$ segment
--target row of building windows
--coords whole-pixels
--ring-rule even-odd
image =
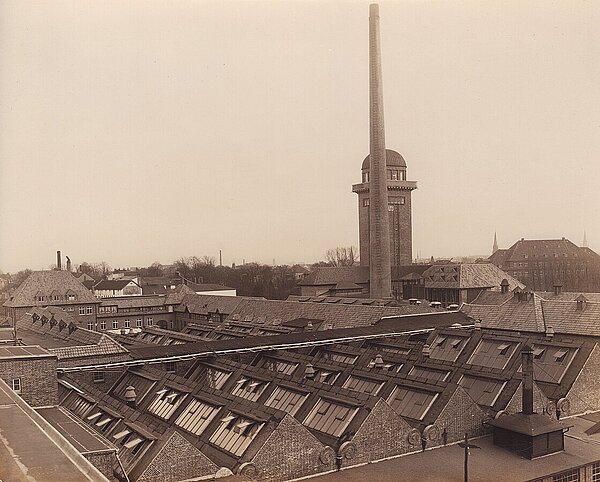
[[[402,205],[406,204],[406,200],[404,196],[399,197],[389,201],[388,204],[388,209],[389,211],[393,211],[395,206]],[[362,203],[363,207],[367,207],[370,206],[370,198],[364,198]]]
[[[387,180],[404,181],[406,180],[406,170],[391,169],[387,169]],[[362,183],[370,182],[370,174],[368,171],[362,173]]]
[[[100,330],[107,330],[107,320],[102,320],[95,325],[98,326]],[[135,327],[140,328],[144,326],[142,317],[135,320]],[[111,327],[113,329],[119,329],[119,320],[112,320]],[[123,328],[131,328],[131,320],[125,319],[123,322]],[[154,324],[153,318],[146,318],[146,326],[153,326]],[[87,323],[87,329],[93,331],[94,331],[94,322],[91,321]]]

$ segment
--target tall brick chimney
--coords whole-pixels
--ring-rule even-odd
[[[56,269],[60,271],[62,269],[61,262],[61,252],[59,249],[57,252],[57,267]]]
[[[369,8],[369,73],[370,113],[370,257],[370,298],[388,298],[392,297],[391,276],[390,232],[389,227],[388,198],[386,174],[386,159],[382,80],[379,23],[379,4],[371,4]]]
[[[521,350],[522,358],[522,373],[523,377],[522,396],[522,413],[527,414],[534,414],[533,403],[533,349],[527,345]]]

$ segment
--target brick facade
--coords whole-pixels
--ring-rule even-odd
[[[197,448],[193,445],[183,436],[174,430],[172,434],[168,439],[158,453],[146,466],[144,470],[135,480],[137,482],[173,482],[182,480],[199,478],[214,475],[220,469]]]
[[[356,454],[351,460],[344,460],[344,465],[352,465],[380,460],[389,457],[420,450],[421,446],[413,446],[408,441],[408,435],[412,428],[404,419],[393,410],[386,401],[380,399],[357,431],[352,440],[356,446]]]
[[[533,393],[534,411],[538,413],[552,414],[548,411],[551,410],[552,403],[541,390],[534,381],[533,388]],[[522,383],[521,383],[511,398],[505,409],[506,412],[511,413],[518,413],[522,411]]]
[[[435,421],[435,425],[439,428],[441,434],[446,429],[448,443],[454,442],[464,439],[465,433],[468,433],[469,437],[473,437],[485,434],[489,431],[482,423],[489,418],[486,414],[472,398],[459,386],[458,386]],[[438,440],[437,443],[432,443],[429,445],[433,446],[441,444],[443,440]]]
[[[600,410],[600,385],[598,382],[598,375],[600,372],[600,347],[596,344],[567,395],[570,405],[569,415],[578,414],[588,411]]]
[[[24,401],[33,407],[52,406],[58,404],[58,387],[56,375],[57,358],[49,355],[48,357],[32,358],[22,358],[4,359],[0,360],[0,377],[12,388],[12,383],[14,379],[20,379],[21,383],[21,390],[20,394]]]
[[[103,474],[108,480],[113,481],[117,480],[113,474],[113,466],[117,464],[116,457],[116,450],[109,452],[94,452],[84,453],[83,456]]]
[[[299,422],[290,415],[286,415],[254,456],[250,463],[241,467],[241,475],[251,476],[254,480],[267,481],[287,480],[312,475],[334,469],[334,457],[331,457],[331,448],[327,452],[324,445],[320,442]],[[330,454],[323,457],[322,454]]]

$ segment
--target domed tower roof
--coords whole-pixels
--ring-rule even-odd
[[[406,168],[406,162],[402,156],[402,155],[395,151],[390,149],[386,149],[386,166],[396,166]],[[364,160],[362,164],[362,170],[366,170],[370,169],[370,154]]]

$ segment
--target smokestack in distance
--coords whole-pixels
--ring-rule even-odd
[[[62,269],[61,262],[61,252],[59,249],[57,252],[57,267],[56,269],[60,271]]]
[[[527,414],[534,414],[533,389],[533,351],[531,347],[526,345],[522,350],[522,373],[523,377],[522,398],[522,413]]]

